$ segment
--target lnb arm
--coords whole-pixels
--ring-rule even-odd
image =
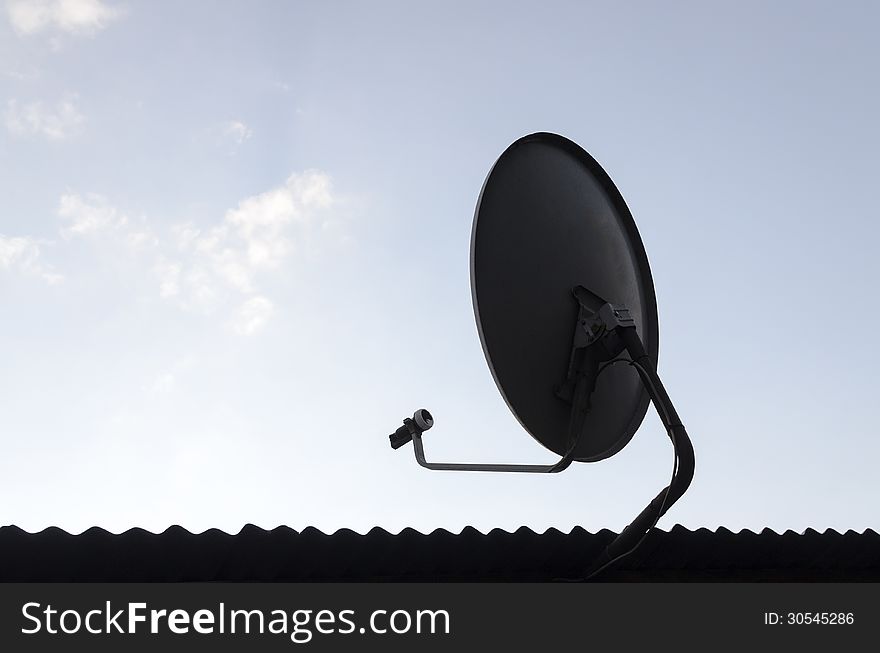
[[[433,419],[430,413],[425,409],[418,409],[411,418],[405,418],[402,426],[389,436],[392,448],[397,449],[403,446],[412,440],[415,459],[419,465],[430,470],[453,471],[540,473],[554,473],[562,471],[570,465],[574,456],[574,446],[556,463],[543,465],[511,464],[451,463],[427,462],[422,441],[422,433],[433,426]],[[573,424],[572,428],[580,428],[578,424]]]

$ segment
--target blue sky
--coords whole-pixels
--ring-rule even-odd
[[[133,526],[237,529],[244,525],[370,529],[492,527],[620,529],[668,482],[672,451],[654,413],[620,455],[549,477],[428,472],[388,445],[386,435],[419,405],[431,409],[438,422],[425,441],[430,458],[494,462],[550,462],[553,458],[521,430],[496,390],[481,353],[470,304],[468,250],[473,206],[489,166],[510,142],[529,132],[554,130],[578,142],[604,164],[636,217],[652,265],[661,320],[660,371],[697,447],[697,472],[691,490],[660,524],[757,529],[879,528],[875,375],[880,356],[871,343],[879,319],[876,190],[880,103],[876,82],[878,8],[872,3],[667,3],[113,2],[101,0],[13,0],[5,3],[0,21],[0,404],[2,521],[34,530],[55,524],[76,532],[95,524],[117,531]]]

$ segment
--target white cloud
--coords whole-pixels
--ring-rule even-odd
[[[155,394],[167,394],[171,392],[175,389],[177,379],[174,373],[170,372],[165,372],[158,375],[157,376],[149,387],[150,391]]]
[[[327,210],[337,204],[330,179],[324,172],[312,170],[289,176],[283,185],[243,199],[215,224],[202,227],[189,223],[175,224],[162,235],[143,221],[133,220],[100,195],[67,193],[60,198],[58,214],[65,221],[60,233],[67,238],[106,235],[119,248],[150,255],[146,267],[155,280],[158,295],[186,310],[209,314],[224,310],[232,313],[231,326],[238,334],[251,335],[260,330],[275,314],[274,303],[265,295],[264,284],[294,253],[307,254],[309,247],[328,236],[327,226],[337,224]]]
[[[29,237],[8,237],[0,234],[0,271],[15,271],[25,274],[37,276],[51,285],[62,281],[62,276],[56,273],[48,266],[41,262],[41,254],[39,242]]]
[[[177,360],[169,367],[158,372],[143,388],[148,394],[155,395],[166,395],[175,391],[180,384],[181,380],[185,379],[186,375],[194,366],[197,358],[191,353],[183,356]]]
[[[62,234],[66,237],[91,234],[108,229],[122,227],[126,225],[128,221],[125,216],[121,216],[116,208],[110,204],[106,198],[98,194],[90,193],[83,196],[73,193],[69,193],[61,196],[59,203],[58,214],[66,223],[62,230]],[[140,234],[133,232],[127,236],[132,237]]]
[[[149,248],[158,246],[160,243],[159,239],[155,236],[149,228],[140,229],[134,228],[128,231],[126,235],[126,241],[132,248],[139,249]]]
[[[225,122],[222,128],[223,136],[232,141],[237,146],[242,144],[249,139],[250,139],[253,133],[250,127],[238,120]]]
[[[180,291],[180,285],[181,265],[178,263],[169,262],[161,259],[156,265],[156,272],[159,282],[159,292],[161,297],[166,298],[175,297],[179,295]]]
[[[117,7],[111,6],[101,0],[7,0],[7,15],[15,31],[21,35],[28,36],[51,30],[76,35],[91,36],[103,29],[120,17],[121,12]]]
[[[274,313],[274,306],[270,300],[263,296],[256,296],[249,299],[242,304],[237,313],[234,323],[234,328],[239,334],[246,335],[251,335],[257,332],[267,323]]]
[[[53,141],[60,141],[65,140],[79,133],[84,123],[85,119],[76,106],[75,98],[70,97],[51,107],[39,101],[22,104],[13,99],[8,101],[5,116],[5,125],[9,132],[15,135],[39,135]]]
[[[37,79],[41,76],[37,70],[32,68],[28,69],[10,68],[3,71],[3,76],[4,76],[19,82],[29,82]]]
[[[304,227],[321,222],[321,211],[331,206],[334,201],[329,177],[320,171],[308,171],[302,174],[292,174],[284,185],[247,198],[226,213],[221,223],[201,231],[192,225],[179,225],[174,229],[179,269],[174,272],[175,283],[170,282],[168,265],[162,268],[167,288],[177,288],[179,294],[197,303],[214,302],[226,292],[231,291],[250,296],[257,292],[257,280],[263,274],[278,269],[296,248],[296,238],[291,232],[294,225]]]

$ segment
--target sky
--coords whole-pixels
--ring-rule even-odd
[[[659,523],[664,528],[880,529],[876,392],[879,259],[876,187],[880,167],[878,5],[870,2],[305,2],[8,0],[0,15],[0,522],[35,531],[54,525],[76,533],[96,524],[117,533],[137,525],[157,532],[175,523],[196,532],[213,527],[236,533],[245,523],[325,530],[505,528],[620,530],[668,483],[673,451],[652,411],[633,440],[613,458],[547,476],[430,472],[415,465],[410,448],[391,451],[387,437],[418,406],[430,409],[437,423],[424,439],[429,460],[548,463],[555,459],[523,431],[497,391],[482,354],[471,305],[468,264],[470,231],[477,195],[493,162],[512,141],[536,130],[561,133],[589,150],[615,180],[636,219],[651,264],[660,315],[660,374],[694,442],[698,466],[691,489]]]

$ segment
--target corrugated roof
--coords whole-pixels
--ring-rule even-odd
[[[469,526],[456,535],[440,529],[426,535],[408,528],[395,535],[377,527],[362,535],[346,529],[328,535],[312,527],[299,532],[285,527],[266,530],[250,525],[233,535],[214,529],[196,535],[177,525],[157,534],[136,528],[117,535],[96,527],[75,536],[55,527],[31,534],[15,526],[0,527],[0,581],[546,581],[582,578],[584,571],[615,534],[607,530],[591,533],[579,527],[566,534],[552,528],[541,534],[524,527],[512,532],[497,529],[485,534]],[[652,531],[638,551],[601,576],[601,580],[880,581],[880,535],[873,530],[839,533],[833,530],[777,533],[773,531],[690,530],[677,525],[669,531]]]

